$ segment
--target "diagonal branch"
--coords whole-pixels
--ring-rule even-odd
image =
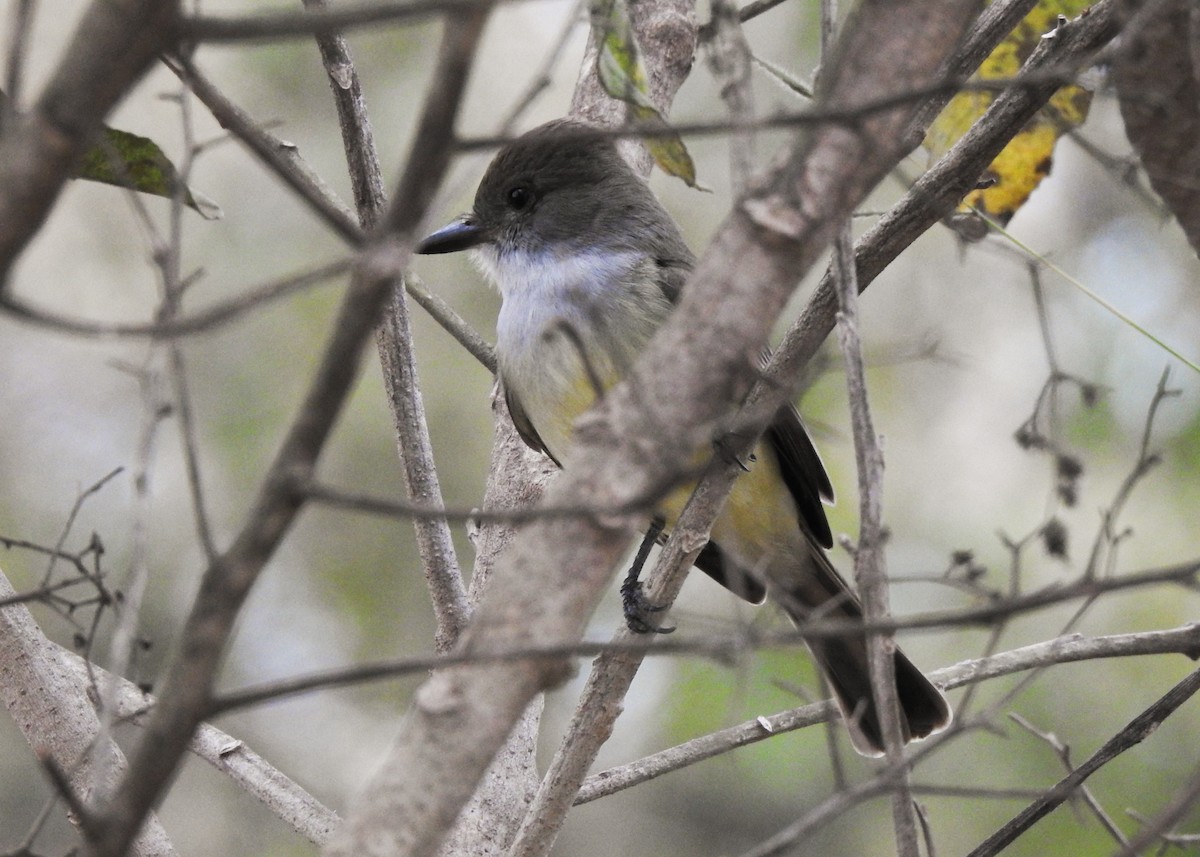
[[[777,162],[777,167],[730,216],[697,267],[680,304],[640,358],[629,381],[612,390],[601,407],[576,429],[576,442],[562,474],[547,490],[548,503],[574,502],[612,509],[670,478],[695,449],[708,447],[712,428],[755,379],[754,358],[804,270],[819,257],[836,227],[907,149],[902,134],[913,112],[908,105],[863,119],[856,127],[821,126]],[[563,679],[565,664],[542,661],[439,670],[420,690],[386,767],[406,773],[387,782],[391,812],[406,824],[387,845],[402,855],[429,855],[471,790],[446,784],[446,771],[470,772],[473,785],[533,695]],[[578,639],[638,520],[635,516],[595,520],[537,521],[520,533],[502,560],[464,638],[467,651],[486,651],[524,640],[569,642]],[[826,102],[851,106],[886,90],[909,90],[935,75],[976,9],[975,3],[920,2],[914,3],[867,2],[859,8],[827,76]]]
[[[1081,765],[972,851],[967,857],[990,857],[999,853],[1031,827],[1070,797],[1089,776],[1127,750],[1139,744],[1153,733],[1163,721],[1200,689],[1200,669],[1191,673],[1155,703],[1140,714]]]
[[[445,30],[434,77],[396,198],[400,201],[385,217],[386,231],[366,250],[339,312],[334,331],[300,411],[270,469],[253,508],[234,544],[205,571],[196,601],[182,632],[180,648],[169,665],[160,701],[130,759],[129,772],[101,813],[103,822],[98,836],[88,843],[87,853],[96,857],[121,856],[144,817],[171,778],[205,708],[222,654],[240,609],[254,582],[285,536],[303,503],[293,488],[295,475],[309,476],[358,375],[364,341],[371,335],[391,285],[408,263],[414,231],[448,163],[453,124],[486,11],[474,11],[450,22]]]
[[[1032,669],[1099,658],[1126,657],[1181,653],[1193,659],[1200,657],[1200,625],[1188,625],[1170,630],[1087,638],[1074,634],[965,662],[931,672],[930,680],[945,690],[973,686],[984,681]],[[769,739],[775,735],[825,722],[839,716],[833,701],[824,701],[752,720],[696,738],[627,764],[597,773],[586,781],[576,803],[589,802],[746,745]]]
[[[409,310],[399,278],[392,288],[375,338],[392,413],[408,499],[444,506],[416,365]],[[345,39],[338,33],[319,34],[316,39],[328,74],[337,111],[359,219],[365,229],[372,229],[387,203],[382,174],[360,80]],[[447,518],[413,518],[417,545],[436,618],[438,651],[449,650],[467,621],[466,593]],[[305,0],[307,9],[324,9],[324,0]]]

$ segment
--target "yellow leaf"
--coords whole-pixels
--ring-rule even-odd
[[[609,95],[626,103],[633,117],[641,123],[662,129],[664,133],[646,138],[645,144],[659,167],[668,174],[680,178],[692,187],[697,187],[694,162],[681,138],[672,131],[649,97],[647,79],[641,60],[625,0],[600,0],[592,6],[592,18],[600,47],[597,59],[597,75],[604,89]]]
[[[1007,223],[1050,170],[1054,146],[1060,136],[1083,122],[1090,106],[1091,93],[1074,84],[1059,89],[1050,101],[1010,142],[991,164],[981,179],[981,187],[966,196],[959,210],[965,212],[976,210],[1001,223]],[[1077,16],[1091,4],[1090,0],[1042,0],[980,66],[974,80],[1001,80],[1014,77],[1043,36],[1054,28],[1059,16]],[[968,91],[954,97],[928,130],[924,144],[932,159],[940,157],[984,114],[995,96],[992,92]]]

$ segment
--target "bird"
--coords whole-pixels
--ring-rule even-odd
[[[418,255],[468,251],[502,297],[495,330],[498,376],[509,412],[522,440],[561,465],[571,444],[573,425],[603,392],[621,380],[678,300],[696,260],[674,220],[648,186],[621,155],[612,137],[574,119],[558,119],[533,129],[502,147],[485,170],[471,209],[417,243]],[[795,406],[780,407],[740,474],[694,565],[743,599],[759,604],[769,595],[800,628],[813,617],[862,621],[862,605],[824,552],[834,543],[824,508],[835,492]],[[885,740],[869,677],[866,634],[854,632],[843,635],[806,637],[805,642],[832,689],[857,752],[881,756]],[[943,695],[897,647],[894,662],[904,741],[920,739],[946,728],[953,715]],[[657,521],[670,529],[687,494],[678,492],[657,513]]]

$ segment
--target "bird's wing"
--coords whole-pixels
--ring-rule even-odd
[[[561,463],[548,449],[522,406],[518,397],[508,386],[504,384],[504,391],[506,404],[515,427],[522,440],[532,449],[543,453],[550,457],[561,469]]]
[[[683,286],[693,266],[693,261],[688,254],[661,254],[654,260],[659,272],[658,281],[663,293],[671,304],[677,303]]]
[[[764,438],[776,454],[784,481],[796,503],[802,523],[818,543],[827,548],[832,546],[832,534],[824,511],[823,502],[832,502],[834,494],[832,486],[819,456],[804,427],[798,412],[792,405],[786,405],[778,411]],[[693,260],[684,254],[664,254],[657,259],[662,290],[672,303],[676,302],[693,265]],[[764,349],[762,358],[764,365],[770,355]]]
[[[765,433],[765,439],[776,454],[783,479],[797,505],[802,523],[816,541],[825,548],[831,547],[833,542],[830,528],[825,515],[823,501],[832,502],[834,495],[833,489],[822,462],[804,427],[798,412],[792,405],[786,405],[777,412],[774,420]]]

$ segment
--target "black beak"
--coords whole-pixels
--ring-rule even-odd
[[[416,254],[439,254],[455,252],[471,248],[485,242],[487,238],[485,232],[475,221],[473,215],[464,214],[447,225],[427,236],[417,245]]]

